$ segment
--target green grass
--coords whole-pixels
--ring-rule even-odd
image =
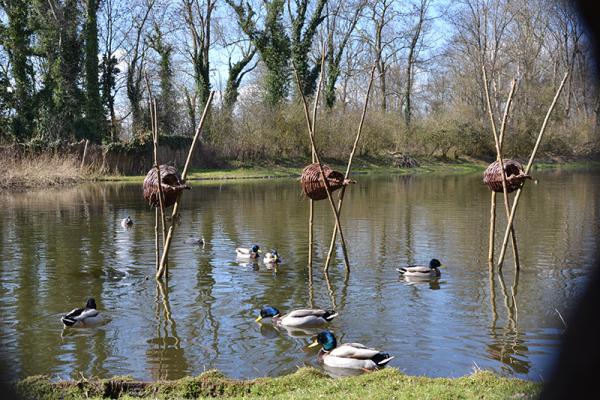
[[[354,161],[351,175],[373,174],[403,175],[412,174],[412,175],[429,174],[443,175],[450,174],[465,174],[483,172],[487,165],[484,161],[473,159],[450,160],[428,159],[421,159],[421,166],[416,168],[400,168],[391,166],[378,159],[359,158]],[[296,178],[300,177],[304,164],[298,161],[282,161],[281,165],[241,165],[220,169],[192,169],[188,175],[188,181],[220,183],[231,182],[243,179]],[[583,170],[600,168],[600,161],[570,161],[562,163],[549,163],[545,162],[535,163],[533,169],[538,170],[558,169],[563,170]],[[78,180],[111,181],[142,184],[144,176],[140,175],[133,176],[89,174],[87,178],[79,175]],[[337,170],[345,172],[346,165],[344,161],[332,160],[327,160],[327,164]],[[35,183],[43,180],[21,177],[30,183],[25,186],[39,186]]]
[[[119,377],[108,380],[83,379],[76,382],[52,382],[45,376],[33,376],[20,381],[16,386],[18,393],[26,399],[74,399],[116,397],[127,399],[139,397],[165,399],[196,398],[234,398],[313,399],[317,398],[338,399],[506,399],[514,398],[523,399],[536,398],[541,388],[541,384],[510,378],[500,377],[490,372],[481,371],[459,378],[435,378],[408,376],[393,368],[358,376],[334,379],[328,377],[315,368],[301,368],[296,373],[276,378],[260,378],[252,380],[232,380],[217,371],[209,371],[196,377],[187,377],[174,381],[152,382],[136,382],[129,378]]]
[[[242,166],[223,169],[192,169],[188,175],[187,181],[224,181],[244,179],[289,178],[299,178],[305,165],[296,163],[285,163],[285,165],[272,165]],[[399,168],[386,165],[376,161],[357,159],[352,169],[352,174],[425,174],[430,173],[443,174],[471,173],[485,170],[486,165],[480,162],[469,161],[443,162],[432,160],[427,160],[418,168]],[[113,181],[137,183],[143,182],[144,176],[122,176],[110,175],[98,178],[102,181]],[[346,165],[338,161],[327,161],[328,165],[337,170],[345,172]]]

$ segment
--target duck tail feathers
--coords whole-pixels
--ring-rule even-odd
[[[403,274],[408,271],[404,268],[396,268],[396,271],[400,273],[401,274]]]
[[[339,315],[338,314],[335,310],[327,310],[324,316],[323,317],[326,321],[330,321]]]
[[[379,366],[383,366],[387,364],[390,361],[396,357],[392,356],[391,356],[387,353],[379,353],[373,357],[372,360]]]
[[[61,319],[61,320],[65,326],[73,326],[76,322],[76,320],[68,317],[67,316],[63,316]]]

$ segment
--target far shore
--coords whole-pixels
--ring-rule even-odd
[[[106,174],[87,168],[80,168],[74,160],[66,160],[58,157],[52,158],[43,157],[38,160],[23,161],[21,165],[12,167],[9,172],[0,183],[0,191],[18,191],[65,186],[94,182],[120,182],[143,183],[144,175],[122,175]],[[417,174],[466,174],[484,171],[489,161],[471,158],[445,159],[434,158],[420,159],[418,167],[397,167],[390,164],[388,160],[384,160],[357,158],[354,163],[350,175],[378,174],[398,175]],[[299,178],[304,166],[298,162],[283,162],[279,164],[268,164],[231,162],[229,166],[224,168],[191,169],[186,181],[232,181],[246,179]],[[547,159],[533,164],[533,171],[548,169],[575,170],[596,169],[600,168],[600,160],[580,159],[565,160],[561,159]],[[343,161],[329,160],[325,163],[344,173],[347,167]]]

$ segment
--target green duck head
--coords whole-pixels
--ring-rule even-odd
[[[280,311],[276,308],[271,306],[265,306],[260,312],[260,314],[255,321],[258,322],[265,318],[270,318],[275,317],[280,315]]]
[[[319,333],[316,338],[315,342],[307,347],[313,347],[321,344],[324,351],[331,351],[337,347],[337,341],[334,334],[331,331],[327,330]]]

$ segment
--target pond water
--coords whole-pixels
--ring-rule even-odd
[[[487,260],[489,193],[479,174],[438,176],[355,176],[359,183],[348,189],[342,216],[352,271],[346,276],[340,246],[328,276],[321,271],[334,222],[327,201],[316,202],[314,266],[310,280],[307,266],[308,244],[308,201],[302,196],[298,181],[291,179],[198,184],[184,194],[180,220],[170,258],[170,277],[164,285],[154,281],[154,213],[144,202],[139,184],[96,184],[65,189],[0,195],[3,208],[0,220],[0,304],[1,364],[7,368],[3,378],[14,379],[34,374],[48,374],[57,379],[78,378],[80,372],[87,376],[130,375],[138,379],[173,379],[215,368],[234,378],[285,375],[304,365],[316,365],[316,349],[306,349],[311,333],[290,333],[254,321],[262,305],[270,304],[284,311],[309,306],[337,309],[339,315],[330,326],[341,341],[361,342],[396,355],[390,364],[408,374],[455,377],[471,373],[474,368],[489,369],[505,375],[538,380],[546,378],[564,328],[561,317],[567,318],[589,275],[595,257],[600,224],[599,172],[535,172],[540,184],[529,184],[522,198],[516,222],[522,270],[515,276],[510,250],[502,274],[489,275]],[[106,319],[105,325],[88,329],[63,329],[59,316],[83,303],[92,295]],[[405,264],[426,263],[434,256],[444,263],[440,280],[422,283],[405,282],[394,269]],[[254,243],[266,250],[276,248],[284,261],[276,271],[259,264],[236,262],[234,247]],[[207,242],[203,247],[183,243],[186,238],[204,236]],[[136,222],[131,229],[122,228],[119,221],[129,215]]]

